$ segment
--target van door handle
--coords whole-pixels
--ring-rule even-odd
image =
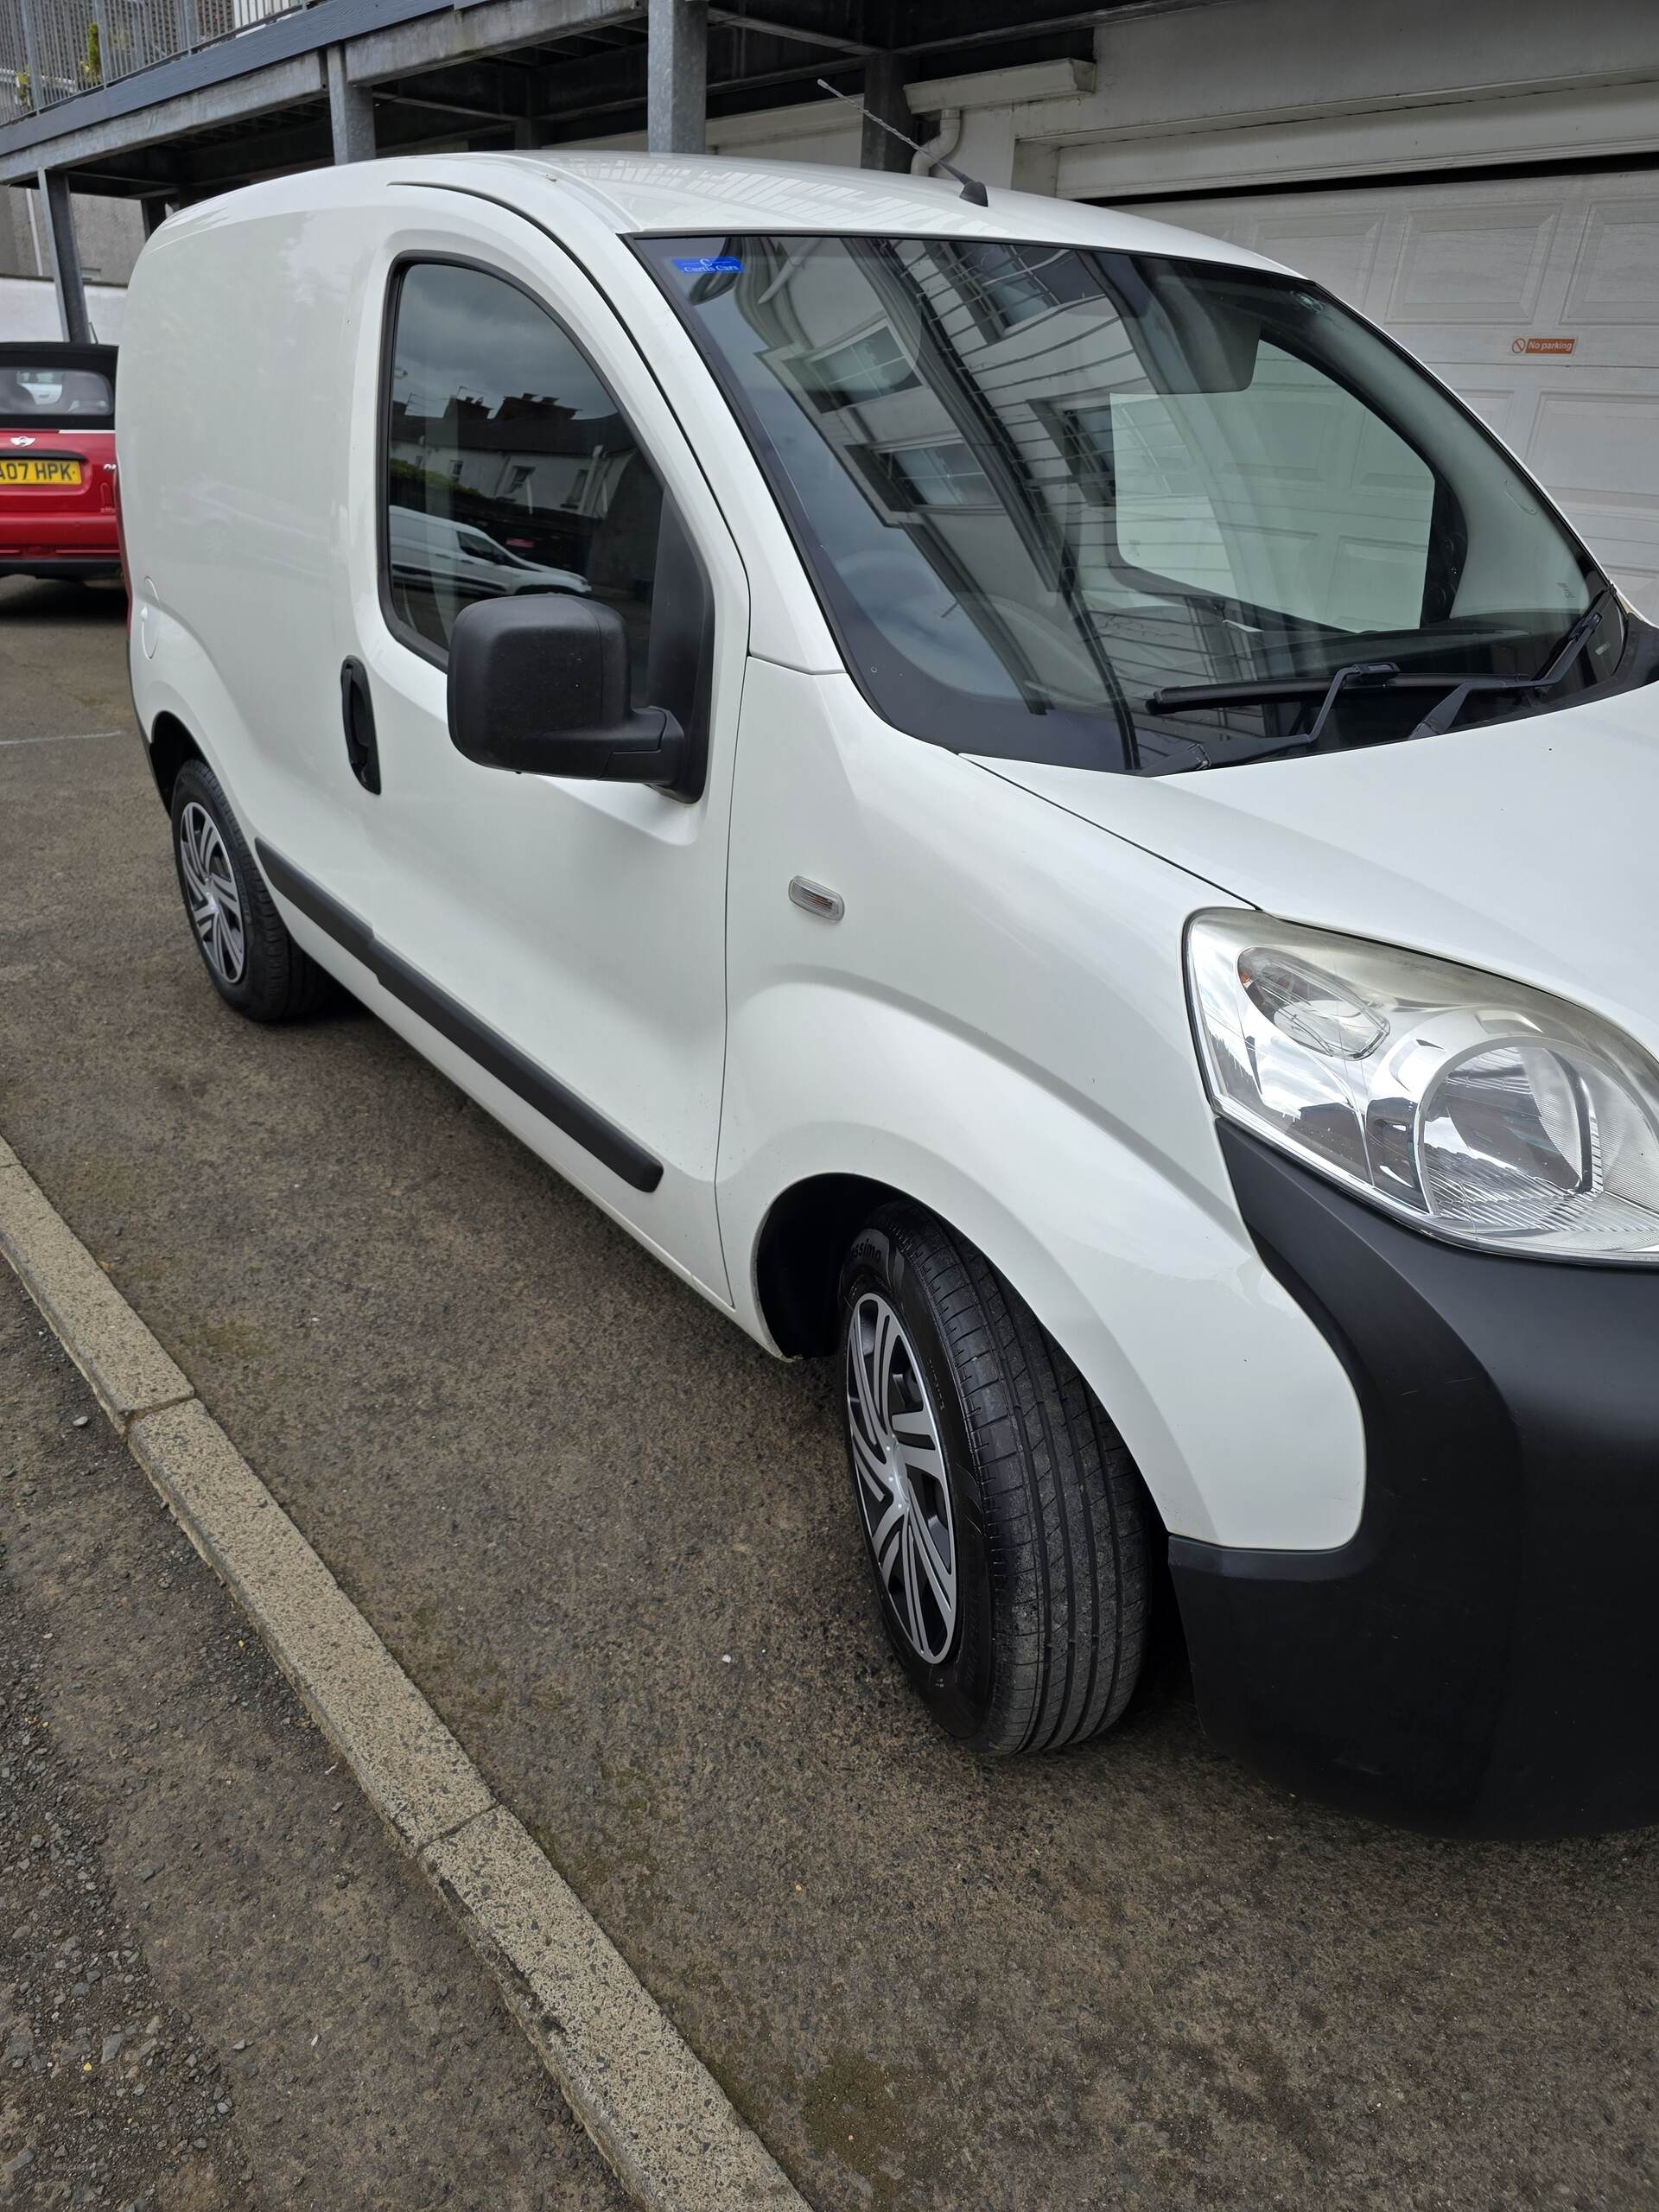
[[[382,790],[373,707],[366,670],[359,660],[350,657],[341,664],[340,679],[342,720],[347,760],[355,779],[365,791],[377,795]]]

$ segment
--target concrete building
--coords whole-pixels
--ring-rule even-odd
[[[762,0],[725,7],[701,0],[0,0],[0,178],[13,213],[0,227],[0,270],[21,267],[35,236],[57,277],[65,327],[77,327],[82,269],[118,276],[135,231],[175,205],[282,169],[414,148],[633,145],[906,167],[912,156],[878,124],[912,132],[988,184],[1139,206],[1292,261],[1360,307],[1447,377],[1553,487],[1640,602],[1659,614],[1659,8],[1653,0],[1132,0],[1086,10],[993,0]]]
[[[88,283],[125,285],[145,236],[140,208],[131,201],[107,196],[73,194],[74,219],[83,278]],[[53,281],[50,242],[39,185],[0,193],[0,278]]]

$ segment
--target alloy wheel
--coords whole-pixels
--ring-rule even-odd
[[[905,1636],[925,1661],[937,1664],[950,1652],[957,1625],[957,1558],[951,1499],[939,1431],[917,1357],[895,1309],[880,1292],[865,1292],[854,1306],[848,1333],[845,1385],[855,1484],[876,1569]]]
[[[241,982],[246,965],[245,922],[232,866],[219,827],[203,806],[192,800],[183,808],[179,825],[179,857],[190,915],[207,960],[222,982],[233,987]]]

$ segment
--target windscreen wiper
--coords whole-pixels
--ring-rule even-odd
[[[1297,741],[1316,752],[1329,749],[1325,734],[1334,707],[1344,691],[1351,688],[1388,688],[1399,678],[1398,664],[1391,662],[1354,662],[1341,665],[1327,677],[1311,680],[1297,678],[1262,679],[1233,684],[1220,683],[1208,685],[1169,687],[1149,695],[1145,703],[1150,712],[1177,711],[1193,707],[1243,703],[1323,695],[1309,731]]]
[[[1179,712],[1191,709],[1238,704],[1244,705],[1296,698],[1319,698],[1321,703],[1309,736],[1322,731],[1334,702],[1346,688],[1392,688],[1397,683],[1427,683],[1440,686],[1447,679],[1402,677],[1396,664],[1390,662],[1353,662],[1319,677],[1283,677],[1166,687],[1147,696],[1145,707],[1153,713]]]
[[[1461,678],[1444,673],[1403,672],[1395,663],[1351,663],[1326,675],[1303,677],[1289,676],[1165,687],[1148,695],[1144,704],[1151,713],[1176,713],[1201,708],[1252,704],[1302,698],[1321,701],[1310,731],[1297,742],[1310,744],[1323,737],[1337,700],[1346,688],[1440,691],[1442,697],[1410,734],[1413,737],[1440,734],[1449,728],[1471,693],[1533,694],[1551,690],[1564,678],[1601,622],[1613,593],[1604,590],[1566,633],[1545,671],[1533,677],[1473,674]]]
[[[1541,674],[1529,680],[1475,676],[1459,681],[1419,722],[1408,734],[1413,738],[1440,734],[1450,728],[1472,692],[1499,690],[1535,695],[1553,689],[1564,679],[1601,623],[1612,594],[1610,588],[1604,589],[1566,632],[1554,655]]]

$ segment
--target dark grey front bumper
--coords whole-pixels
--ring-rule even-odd
[[[1248,1767],[1322,1802],[1436,1833],[1507,1837],[1604,1831],[1659,1818],[1659,1268],[1572,1265],[1491,1255],[1430,1240],[1354,1199],[1225,1124],[1220,1136],[1243,1217],[1269,1268],[1325,1333],[1349,1370],[1363,1411],[1368,1467],[1362,1525],[1349,1545],[1322,1554],[1243,1552],[1176,1538],[1170,1556],[1205,1729]]]

